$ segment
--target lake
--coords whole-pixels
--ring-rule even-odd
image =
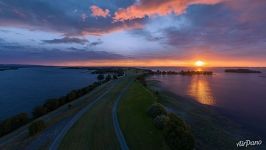
[[[21,112],[27,112],[30,114],[34,107],[43,103],[48,99],[63,96],[72,90],[81,88],[91,84],[92,83],[97,80],[95,74],[91,74],[90,71],[79,69],[62,69],[58,67],[27,67],[25,68],[21,68],[17,70],[12,70],[0,71],[0,120],[4,119],[13,115],[15,115]]]
[[[209,70],[214,72],[214,75],[210,76],[195,75],[195,76],[167,75],[156,75],[149,78],[161,81],[162,85],[163,86],[173,92],[181,96],[187,97],[196,101],[202,104],[214,106],[220,109],[227,115],[251,128],[255,131],[266,135],[266,72],[266,68],[252,68],[255,70],[259,70],[263,72],[260,74],[254,74],[224,73],[224,68],[210,68],[202,70]],[[174,70],[174,71],[187,70],[192,68],[152,68],[153,70],[160,69],[161,71]]]

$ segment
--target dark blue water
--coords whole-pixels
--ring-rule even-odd
[[[71,69],[62,69],[54,67],[32,67],[30,68],[21,68],[17,70],[13,70],[3,71],[0,72],[0,120],[11,116],[21,112],[31,112],[34,107],[42,103],[46,100],[50,98],[56,98],[62,96],[66,94],[72,90],[81,88],[86,86],[97,80],[96,79],[96,76],[85,70]]]
[[[207,105],[214,106],[223,110],[226,114],[243,123],[266,135],[266,68],[252,68],[252,69],[264,72],[260,74],[250,74],[228,73],[224,73],[224,68],[201,68],[204,70],[212,70],[215,74],[211,76],[191,76],[169,75],[157,75],[150,78],[155,79],[161,81],[162,85],[171,91],[179,95],[187,97],[196,101],[202,104]],[[189,70],[192,68],[158,68],[161,70]]]

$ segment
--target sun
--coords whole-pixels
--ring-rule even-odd
[[[195,62],[195,66],[200,67],[205,66],[206,63],[200,60],[199,60]]]

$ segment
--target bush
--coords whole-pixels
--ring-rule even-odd
[[[162,105],[158,103],[154,103],[149,107],[148,112],[149,116],[153,117],[153,122],[156,128],[164,130],[163,131],[163,135],[166,142],[170,149],[177,150],[190,150],[194,149],[195,145],[194,137],[193,137],[191,132],[189,128],[185,123],[184,121],[179,118],[173,113],[168,113]]]
[[[46,125],[44,121],[40,120],[35,122],[34,122],[30,125],[28,129],[29,131],[29,135],[32,136],[37,134],[46,128]]]
[[[177,117],[174,113],[170,113],[168,114],[169,120],[169,122],[173,122],[171,123],[175,124],[180,127],[184,129],[184,130],[189,129],[185,122],[181,119]]]
[[[17,115],[12,117],[5,120],[0,123],[0,137],[9,133],[12,131],[16,130],[17,129],[23,125],[29,122],[29,118],[27,114],[28,113],[21,113]]]
[[[108,74],[105,79],[106,81],[110,81],[112,78],[110,74]]]
[[[175,149],[190,150],[194,149],[195,143],[194,139],[189,129],[185,123],[174,114],[170,113],[169,115],[168,113],[169,120],[167,121],[163,130],[164,137],[166,142],[169,146],[171,149]]]
[[[150,115],[153,119],[154,118],[160,115],[167,115],[167,111],[165,110],[164,106],[158,103],[155,103],[153,104],[149,107],[147,113],[148,111],[149,117]]]
[[[169,117],[165,115],[160,115],[156,117],[153,119],[153,122],[156,127],[156,128],[161,129],[163,129],[164,128],[166,124],[169,119]]]
[[[35,107],[32,113],[34,118],[37,118],[47,113],[48,113],[48,112],[47,108],[46,108],[42,106],[38,106],[36,107]]]
[[[147,84],[145,78],[147,75],[148,74],[143,74],[141,75],[136,78],[143,86],[147,87]]]
[[[103,74],[99,74],[97,77],[97,79],[101,81],[102,80],[104,79],[104,75]]]
[[[113,75],[113,78],[114,80],[117,79],[119,78],[115,75]]]

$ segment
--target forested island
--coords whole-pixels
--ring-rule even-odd
[[[261,71],[246,69],[226,69],[225,72],[228,73],[261,73]]]
[[[12,70],[16,70],[20,68],[18,67],[0,67],[0,71]]]
[[[162,71],[158,70],[156,71],[150,71],[150,74],[155,75],[213,75],[213,72],[209,71],[193,71],[189,70],[187,71],[183,71],[183,70],[179,72],[173,71]]]

